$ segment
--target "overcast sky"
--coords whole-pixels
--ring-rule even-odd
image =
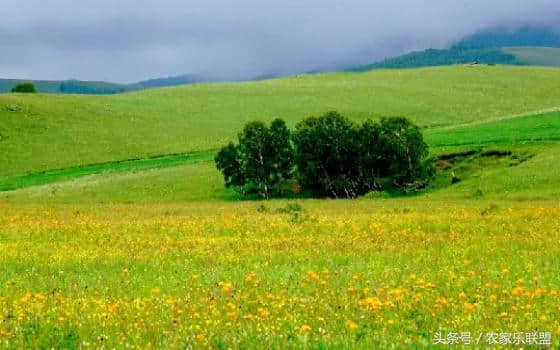
[[[192,73],[220,79],[245,79],[270,73],[287,74],[346,64],[364,64],[393,55],[430,47],[443,47],[468,34],[489,26],[511,24],[556,23],[560,17],[560,2],[556,0],[344,0],[285,0],[279,1],[240,0],[0,0],[0,78],[104,80],[118,82],[131,82],[150,78]]]

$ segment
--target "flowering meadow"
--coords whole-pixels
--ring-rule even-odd
[[[0,348],[195,348],[280,348],[445,348],[458,339],[469,333],[481,348],[492,344],[487,334],[501,335],[494,340],[533,346],[550,335],[550,347],[560,347],[560,204],[552,201],[511,203],[507,206],[494,203],[412,199],[388,201],[285,201],[226,203],[210,202],[175,205],[116,205],[27,207],[0,207]]]

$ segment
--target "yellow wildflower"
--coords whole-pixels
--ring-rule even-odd
[[[465,310],[471,312],[475,310],[476,310],[476,304],[467,302],[466,301],[463,305]]]
[[[309,278],[314,281],[320,281],[320,276],[316,273],[313,271],[309,271],[308,274]]]

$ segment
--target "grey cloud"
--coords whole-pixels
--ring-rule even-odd
[[[156,0],[84,1],[56,0],[47,1],[29,0],[18,2],[12,0],[0,7],[0,43],[3,48],[0,58],[0,76],[41,79],[59,79],[70,78],[119,81],[125,82],[160,76],[196,73],[219,79],[242,79],[269,73],[289,74],[324,67],[369,63],[374,60],[416,49],[445,46],[465,35],[488,26],[506,24],[544,23],[554,25],[560,17],[560,4],[555,0],[473,0],[469,1],[437,0],[430,1],[408,0],[381,1],[373,0],[321,0],[269,2],[252,0],[229,1],[225,0],[202,1]]]

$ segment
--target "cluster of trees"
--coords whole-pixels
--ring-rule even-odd
[[[406,189],[411,186],[423,187],[434,171],[431,160],[427,159],[428,148],[418,127],[405,118],[385,118],[378,122],[368,120],[359,125],[336,112],[330,112],[320,117],[310,117],[297,124],[294,133],[290,131],[283,120],[276,119],[268,126],[262,122],[252,122],[247,124],[238,136],[238,144],[229,143],[220,150],[215,159],[217,169],[223,173],[226,187],[235,186],[244,194],[256,193],[264,197],[281,194],[287,181],[296,180],[303,190],[319,196],[354,198],[371,191],[382,189],[382,182]]]
[[[37,89],[33,83],[29,82],[24,82],[16,84],[12,89],[11,92],[14,93],[37,93]]]

